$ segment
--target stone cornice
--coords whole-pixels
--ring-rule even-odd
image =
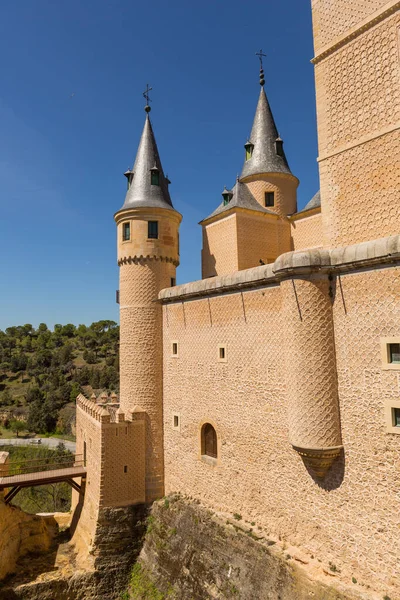
[[[118,266],[129,264],[137,264],[144,261],[152,260],[170,263],[174,264],[174,266],[179,266],[179,259],[175,259],[171,257],[160,256],[147,254],[147,255],[140,254],[142,255],[125,256],[117,261]]]
[[[382,21],[396,12],[400,7],[400,2],[397,0],[391,0],[380,9],[359,23],[337,39],[332,43],[321,48],[316,55],[311,61],[314,64],[316,64],[350,41],[354,39],[366,31],[370,29]]]
[[[193,298],[237,291],[242,289],[260,287],[268,285],[278,285],[282,279],[295,276],[306,276],[317,272],[328,273],[357,271],[362,269],[400,263],[400,235],[396,235],[385,238],[334,249],[314,249],[285,253],[278,257],[274,263],[237,272],[224,276],[205,279],[162,290],[159,295],[159,300],[163,303],[177,302]]]
[[[182,215],[174,209],[165,209],[158,207],[131,207],[122,209],[114,214],[114,218],[117,224],[122,221],[128,219],[141,219],[145,220],[154,218],[154,216],[166,217],[179,223],[182,221]]]

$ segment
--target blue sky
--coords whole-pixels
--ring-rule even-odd
[[[172,182],[170,189],[174,205],[184,216],[181,228],[181,263],[177,276],[178,284],[200,278],[201,227],[197,223],[218,206],[223,185],[232,186],[242,166],[245,141],[250,131],[259,91],[257,50],[262,47],[265,53],[266,89],[292,171],[300,180],[298,205],[301,209],[318,189],[314,75],[310,60],[313,55],[310,2],[282,1],[205,0],[194,2],[179,0],[143,2],[123,0],[71,0],[62,3],[51,0],[21,0],[3,3],[0,25],[0,52],[3,57],[0,96],[0,328],[27,323],[88,323],[101,319],[119,319],[114,290],[118,287],[114,214],[123,204],[126,186],[123,173],[133,163],[144,120],[142,92],[148,81],[153,88],[151,117],[163,165]]]

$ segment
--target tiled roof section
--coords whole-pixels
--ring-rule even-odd
[[[213,217],[237,207],[240,208],[244,208],[268,214],[276,214],[271,211],[261,206],[256,200],[249,190],[246,184],[242,183],[238,180],[232,190],[233,194],[232,198],[229,203],[225,204],[222,202],[213,213],[201,221],[201,223]]]
[[[304,212],[321,206],[320,191],[318,191],[313,197],[301,211],[298,211],[298,213]]]
[[[149,116],[147,115],[143,131],[139,145],[133,169],[133,177],[129,188],[126,195],[124,204],[121,210],[130,208],[143,207],[158,207],[162,208],[173,209],[166,179],[162,167],[154,134]],[[159,185],[151,185],[151,174],[150,170],[155,167],[159,170]]]
[[[251,133],[250,140],[254,147],[251,158],[245,161],[241,175],[241,179],[250,175],[265,173],[291,173],[284,151],[282,151],[282,156],[278,155],[276,151],[276,141],[279,137],[272,113],[263,87],[261,87],[258,103]]]

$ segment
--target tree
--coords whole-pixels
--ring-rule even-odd
[[[4,406],[8,406],[12,404],[13,402],[13,397],[9,389],[7,387],[3,392],[0,399],[0,405]]]
[[[19,437],[19,433],[25,430],[26,428],[26,424],[22,421],[14,419],[15,420],[11,420],[9,428],[15,433],[16,433],[17,437]]]

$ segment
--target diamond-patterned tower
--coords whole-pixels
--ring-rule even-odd
[[[122,411],[127,414],[139,405],[146,413],[146,501],[150,502],[164,494],[162,383],[162,309],[157,301],[159,290],[175,285],[176,269],[179,263],[178,230],[182,217],[173,207],[168,189],[169,181],[163,171],[149,115],[150,107],[146,106],[146,118],[133,170],[124,173],[129,184],[124,204],[115,215],[117,230],[118,264],[120,268],[120,403]]]

